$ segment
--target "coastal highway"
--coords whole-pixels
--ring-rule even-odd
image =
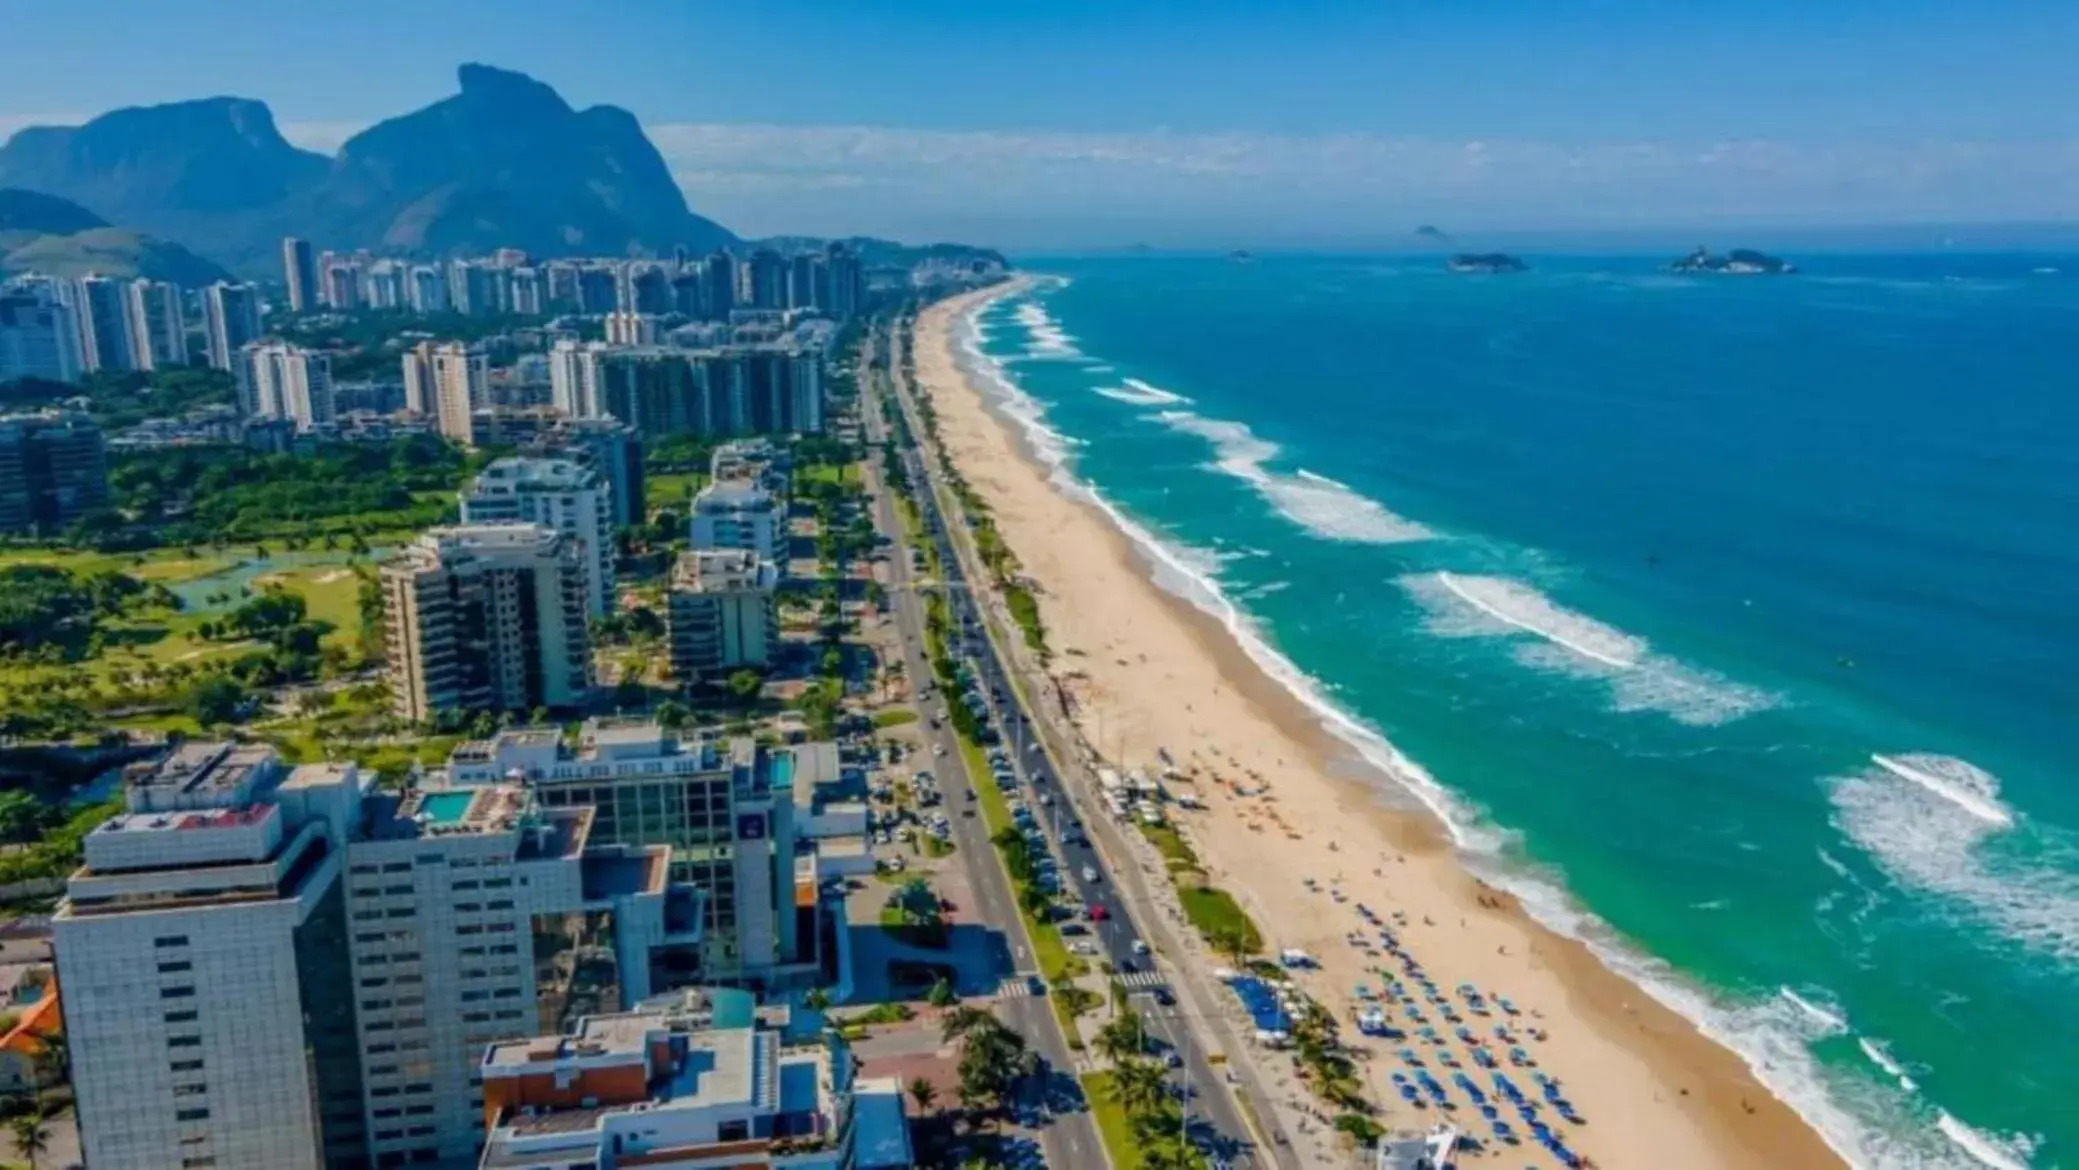
[[[1015,991],[1024,987],[1018,976],[1035,971],[1037,964],[1015,897],[982,821],[958,813],[972,807],[968,781],[951,728],[932,726],[928,716],[918,724],[926,742],[938,751],[934,773],[946,800],[957,855],[965,872],[975,905],[969,908],[977,919],[1002,930],[1008,951],[994,975]],[[912,577],[905,531],[873,457],[864,463],[864,483],[874,502],[875,526],[894,542],[886,590],[898,629],[904,671],[915,688],[933,678],[924,652],[922,607]],[[997,1016],[1023,1036],[1056,1077],[1074,1077],[1076,1064],[1051,1007],[1044,998],[1015,994],[999,998]],[[1049,1166],[1070,1170],[1106,1165],[1106,1155],[1093,1117],[1088,1111],[1041,1111],[1052,1115],[1037,1133]],[[870,333],[862,347],[858,376],[862,420],[869,443],[877,446],[888,433],[880,414],[873,365],[879,333]],[[1035,1087],[1023,1105],[1038,1108],[1060,1091],[1044,1085]]]
[[[909,477],[918,492],[926,533],[936,547],[952,614],[962,638],[962,649],[975,667],[993,718],[1035,809],[1062,862],[1064,880],[1077,890],[1086,907],[1103,907],[1104,917],[1090,924],[1105,957],[1127,980],[1153,1036],[1180,1058],[1174,1078],[1185,1104],[1194,1140],[1211,1155],[1215,1166],[1241,1167],[1297,1165],[1282,1134],[1271,1132],[1271,1146],[1256,1147],[1224,1075],[1214,1068],[1198,1035],[1199,1028],[1217,1028],[1216,1015],[1204,1008],[1204,989],[1188,978],[1177,988],[1145,977],[1153,968],[1147,949],[1167,940],[1170,955],[1185,954],[1174,936],[1161,941],[1144,932],[1131,901],[1148,902],[1123,896],[1104,855],[1094,843],[1115,829],[1097,814],[1086,825],[1055,767],[1060,752],[1031,749],[1040,742],[1022,690],[1012,685],[985,624],[988,617],[967,585],[963,559],[946,527],[937,477],[915,444],[901,451]],[[916,444],[924,443],[912,393],[901,372],[905,329],[899,325],[889,333],[889,375]],[[1244,1056],[1229,1064],[1259,1102],[1255,1115],[1269,1125],[1275,1118]],[[1084,807],[1095,809],[1094,784],[1083,776]],[[1114,839],[1117,856],[1127,856],[1123,844]],[[1038,803],[1043,793],[1052,799],[1045,807]],[[1082,880],[1086,869],[1096,880]]]

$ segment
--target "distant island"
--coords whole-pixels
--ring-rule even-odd
[[[1706,247],[1700,246],[1689,255],[1668,265],[1669,271],[1733,274],[1788,274],[1796,272],[1795,267],[1787,261],[1756,251],[1745,249],[1735,249],[1723,256],[1712,253]]]
[[[1254,259],[1252,253],[1245,249],[1237,249],[1229,253],[1229,259],[1234,262],[1241,263],[1246,263],[1250,262]]]
[[[1527,271],[1529,266],[1519,258],[1505,253],[1461,253],[1452,256],[1448,262],[1449,270],[1456,273],[1513,273]]]

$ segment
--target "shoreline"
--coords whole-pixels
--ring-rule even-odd
[[[1323,957],[1323,970],[1301,982],[1342,1020],[1353,1043],[1351,983],[1370,972],[1341,941],[1355,923],[1345,909],[1300,890],[1301,875],[1319,875],[1361,903],[1406,911],[1402,939],[1446,987],[1467,979],[1537,1010],[1550,1036],[1533,1054],[1561,1079],[1591,1125],[1566,1133],[1570,1145],[1607,1167],[1821,1167],[1847,1164],[1806,1120],[1762,1084],[1741,1056],[1605,963],[1587,944],[1552,931],[1458,857],[1447,822],[1432,808],[1394,807],[1388,795],[1414,787],[1328,728],[1328,718],[1252,655],[1228,625],[1157,579],[1182,569],[1142,546],[1105,504],[1071,498],[999,401],[963,368],[955,330],[976,304],[1015,294],[1028,285],[1014,281],[930,305],[918,319],[915,352],[919,387],[935,402],[947,453],[993,510],[999,529],[1035,584],[1044,623],[1061,651],[1050,673],[1075,702],[1085,739],[1099,723],[1108,760],[1120,767],[1156,766],[1155,751],[1167,746],[1184,766],[1211,779],[1196,786],[1209,809],[1180,819],[1212,882],[1230,890],[1265,928],[1270,949],[1296,945]],[[1384,1042],[1371,1042],[1375,1058],[1358,1069],[1393,1125],[1425,1125],[1434,1115],[1410,1114],[1389,1091]]]

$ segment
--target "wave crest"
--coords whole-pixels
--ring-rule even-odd
[[[1266,466],[1281,450],[1278,445],[1255,435],[1245,423],[1207,418],[1189,411],[1174,410],[1153,416],[1172,429],[1202,438],[1215,448],[1215,468],[1251,486],[1285,518],[1323,539],[1360,543],[1393,544],[1429,540],[1435,533],[1418,523],[1396,515],[1379,503],[1331,479],[1300,470],[1296,474],[1273,471]]]

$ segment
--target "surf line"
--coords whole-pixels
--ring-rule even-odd
[[[2010,828],[2013,823],[2012,816],[2006,810],[1946,779],[1886,755],[1873,753],[1870,758],[1873,763],[1887,772],[1911,783],[1955,805],[1972,816],[2002,828]]]
[[[1450,572],[1439,571],[1436,578],[1453,594],[1482,612],[1508,625],[1553,642],[1587,658],[1618,669],[1631,670],[1638,666],[1636,661],[1617,657],[1573,642],[1546,629],[1508,614],[1481,600],[1461,587]]]

